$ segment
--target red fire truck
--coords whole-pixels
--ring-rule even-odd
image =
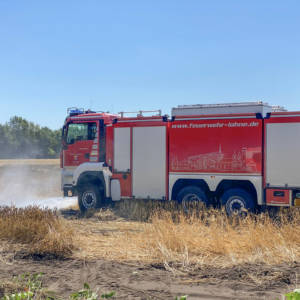
[[[210,105],[186,105],[173,108],[171,117],[161,115],[161,111],[153,112],[139,112],[133,118],[129,113],[111,114],[103,112],[95,112],[74,108],[70,109],[63,128],[63,149],[61,154],[62,186],[65,196],[78,195],[79,206],[82,211],[103,205],[107,200],[118,201],[125,198],[169,200],[175,200],[184,204],[189,201],[200,201],[207,205],[223,205],[229,215],[240,213],[245,210],[253,211],[260,206],[300,206],[300,112],[289,112],[280,107],[274,107],[262,102],[245,102]]]

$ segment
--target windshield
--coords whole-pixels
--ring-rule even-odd
[[[67,137],[67,144],[73,144],[78,141],[91,140],[95,139],[97,131],[97,127],[96,123],[95,123],[89,122],[91,123],[73,123],[69,124],[68,128]]]

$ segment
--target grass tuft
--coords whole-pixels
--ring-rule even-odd
[[[0,239],[28,245],[29,253],[41,255],[64,256],[70,255],[74,247],[72,236],[72,230],[63,219],[59,218],[56,212],[48,209],[41,209],[37,207],[16,208],[14,207],[0,207]]]
[[[192,264],[218,265],[223,266],[234,265],[244,263],[258,263],[277,264],[285,262],[292,262],[300,260],[300,213],[298,209],[281,211],[275,218],[271,218],[268,214],[250,215],[244,218],[228,218],[224,211],[211,209],[207,210],[206,209],[189,214],[180,213],[174,217],[174,212],[160,211],[155,212],[151,218],[151,226],[147,226],[142,236],[138,239],[140,247],[148,250],[149,255],[167,264],[174,262],[178,262],[184,266]]]
[[[146,263],[158,263],[169,269],[181,267],[186,270],[205,267],[231,267],[243,264],[261,264],[272,265],[300,262],[300,209],[282,209],[278,214],[270,216],[267,212],[256,215],[249,215],[244,218],[229,218],[222,209],[207,209],[196,204],[184,211],[177,203],[163,203],[147,201],[132,200],[132,204],[130,201],[117,203],[115,208],[112,212],[127,219],[120,218],[103,221],[101,217],[82,220],[74,220],[72,224],[78,233],[82,252],[86,257],[95,258],[99,257],[112,260],[123,261],[138,261]]]

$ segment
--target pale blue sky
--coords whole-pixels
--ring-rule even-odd
[[[75,106],[115,112],[123,110],[160,109],[169,114],[172,106],[184,104],[227,102],[261,100],[274,104],[284,105],[289,109],[300,109],[300,1],[226,0],[188,1],[164,0],[66,1],[0,0],[0,124],[6,121],[13,115],[19,115],[46,127],[59,128],[65,119],[67,107]]]

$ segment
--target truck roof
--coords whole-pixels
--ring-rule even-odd
[[[280,106],[273,106],[261,101],[257,101],[255,102],[245,102],[229,103],[207,104],[185,105],[180,105],[172,109],[172,116],[191,116],[208,115],[243,114],[247,114],[252,113],[256,114],[258,113],[265,117],[267,113],[275,112],[273,111],[282,112],[286,111],[286,109]]]
[[[240,118],[252,116],[259,114],[263,117],[266,117],[270,112],[272,116],[295,114],[300,114],[299,112],[288,112],[283,106],[273,106],[261,101],[257,101],[255,102],[244,102],[228,103],[206,104],[180,105],[173,107],[171,115],[172,119],[185,118],[189,119],[196,118],[202,118],[206,117],[213,118],[240,117]],[[74,107],[68,109],[68,115],[65,122],[94,119],[103,119],[105,124],[111,123],[116,119],[120,122],[127,122],[141,120],[149,120],[163,119],[164,121],[168,119],[168,115],[161,116],[161,110],[149,111],[125,112],[121,112],[118,114],[112,114],[108,112],[97,112]],[[146,113],[156,113],[153,115],[143,115]],[[129,116],[125,116],[126,113]]]

